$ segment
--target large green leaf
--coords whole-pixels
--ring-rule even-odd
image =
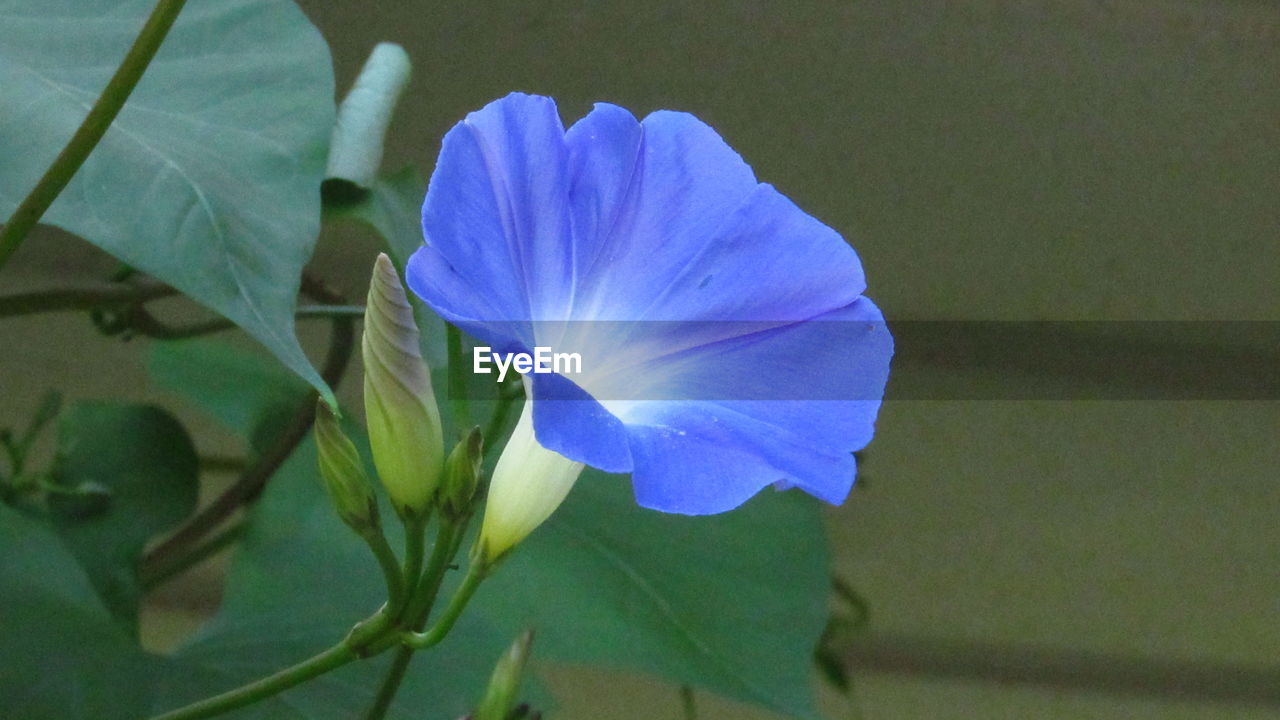
[[[151,686],[147,673],[153,663],[114,621],[99,601],[86,575],[49,526],[34,520],[0,503],[0,629],[0,708],[4,717],[25,720],[71,720],[77,718],[100,720],[133,720],[147,716]]]
[[[148,70],[104,138],[44,218],[169,283],[240,325],[307,381],[329,392],[296,342],[293,316],[301,268],[310,257],[319,226],[319,189],[333,116],[333,82],[329,53],[321,36],[294,4],[285,0],[204,0],[187,4]],[[0,106],[0,218],[8,216],[74,132],[130,45],[154,4],[153,0],[0,0],[0,83],[6,99]]]
[[[195,509],[198,490],[198,462],[194,446],[180,423],[168,413],[154,406],[102,403],[81,403],[65,411],[60,422],[54,482],[72,491],[91,484],[110,493],[104,507],[86,509],[56,493],[50,498],[53,519],[69,548],[78,558],[107,607],[131,630],[136,630],[138,602],[140,594],[136,564],[148,539],[178,524]]]
[[[560,510],[521,547],[481,591],[482,610],[505,630],[535,625],[541,655],[564,661],[638,669],[797,717],[815,717],[811,684],[812,654],[826,621],[829,583],[826,546],[816,502],[797,493],[766,494],[727,514],[695,518],[662,514],[637,507],[627,481],[588,469]]]
[[[211,415],[227,428],[251,441],[264,435],[263,430],[268,429],[307,398],[306,386],[296,378],[258,354],[250,353],[224,342],[205,339],[190,339],[178,341],[153,343],[147,361],[148,374],[157,386],[183,397]]]

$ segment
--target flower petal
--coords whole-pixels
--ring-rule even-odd
[[[670,378],[653,397],[604,402],[627,423],[634,465],[633,481],[640,504],[671,512],[715,512],[716,499],[730,507],[766,485],[777,482],[797,486],[830,503],[842,502],[853,482],[853,452],[869,443],[887,379],[893,342],[878,308],[866,297],[807,322],[778,327],[681,352],[634,370],[635,374]],[[672,458],[660,457],[662,446],[688,454],[694,468],[707,464],[707,478],[675,481],[665,473],[673,471]],[[742,477],[729,482],[713,475],[717,463],[731,464]]]
[[[683,268],[668,280],[665,289],[643,316],[648,320],[800,321],[850,304],[865,290],[865,280],[857,254],[835,231],[805,213],[770,185],[758,184],[737,208],[726,215],[698,252],[690,254]]]
[[[571,203],[576,219],[596,213],[596,222],[575,222],[575,231],[595,234],[582,242],[593,249],[591,260],[579,267],[576,276],[577,292],[571,317],[578,319],[637,320],[666,287],[663,279],[674,278],[714,235],[726,218],[758,185],[750,168],[709,126],[687,113],[657,111],[643,120],[637,146],[625,119],[607,107],[595,110],[571,130],[568,142],[570,156],[575,158]],[[625,179],[605,168],[626,168],[631,163],[631,176]],[[629,154],[638,151],[638,161],[627,159]]]
[[[688,114],[660,111],[639,122],[625,109],[603,103],[565,132],[551,99],[513,94],[472,114],[447,135],[422,214],[428,245],[413,255],[408,272],[411,287],[442,315],[501,352],[529,351],[538,346],[582,354],[582,375],[535,374],[528,376],[537,441],[568,458],[614,472],[631,470],[640,504],[671,512],[702,514],[731,509],[767,485],[796,486],[833,503],[843,500],[854,478],[853,452],[869,441],[887,378],[892,340],[875,305],[861,296],[866,284],[857,255],[836,232],[805,213],[769,185],[758,183],[750,168],[710,127]]]
[[[789,481],[830,502],[839,503],[845,498],[853,482],[855,463],[852,453],[814,452],[811,448],[791,446],[777,433],[761,433],[757,422],[717,406],[692,403],[667,404],[665,416],[671,425],[630,426],[631,452],[634,460],[633,487],[638,505],[665,512],[692,515],[712,514],[734,509],[765,487]]]
[[[571,260],[566,253],[570,227],[566,205],[568,177],[564,133],[554,102],[549,98],[514,93],[472,113],[446,135],[422,210],[425,239],[451,268],[463,269],[470,284],[493,296],[492,309],[502,315],[476,318],[482,320],[516,321],[536,317],[561,317],[571,286]]]
[[[481,342],[499,352],[525,351],[534,345],[532,325],[525,321],[494,321],[512,312],[502,294],[473,284],[474,275],[461,273],[447,261],[435,245],[426,245],[416,250],[407,263],[405,275],[409,288],[447,321],[461,328]]]
[[[627,432],[620,420],[597,401],[567,378],[557,374],[536,374],[528,376],[532,384],[530,395],[534,410],[534,431],[540,444],[573,460],[587,464],[607,472],[629,472],[632,468]]]

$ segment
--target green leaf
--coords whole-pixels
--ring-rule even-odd
[[[152,683],[147,675],[153,664],[103,608],[88,578],[54,532],[47,526],[0,503],[0,634],[0,703],[5,717],[27,720],[66,720],[77,718],[100,720],[135,720],[148,715]]]
[[[307,387],[296,378],[259,354],[251,353],[227,343],[203,339],[153,343],[147,362],[147,370],[153,382],[159,387],[182,396],[210,414],[227,428],[251,441],[264,434],[261,430],[278,424],[282,416],[298,408],[307,398]]]
[[[487,616],[510,634],[520,627],[537,627],[539,656],[565,661],[637,669],[797,717],[815,718],[811,680],[813,651],[826,624],[829,581],[826,543],[816,502],[795,492],[763,494],[730,513],[706,517],[666,515],[637,507],[627,481],[589,469],[546,525],[534,532],[481,590],[477,601]]]
[[[409,257],[423,242],[421,223],[421,207],[425,194],[426,182],[416,168],[408,166],[392,174],[380,176],[360,202],[326,205],[325,210],[326,218],[352,220],[366,225],[384,239],[388,251],[398,268],[403,268]]]
[[[240,325],[295,372],[324,393],[330,392],[297,344],[293,318],[300,273],[311,254],[319,227],[319,190],[334,113],[331,63],[325,41],[294,4],[283,0],[205,0],[188,4],[129,100],[101,142],[44,218],[168,283]],[[0,110],[0,218],[9,215],[72,135],[130,45],[154,5],[153,0],[0,0],[0,86],[6,90]]]
[[[136,565],[148,540],[183,521],[195,508],[198,491],[198,462],[195,447],[181,424],[172,415],[154,406],[98,402],[77,404],[62,414],[53,482],[71,492],[87,486],[105,490],[105,506],[84,511],[74,495],[50,495],[51,517],[70,550],[78,558],[103,601],[120,622],[136,634],[140,590]]]

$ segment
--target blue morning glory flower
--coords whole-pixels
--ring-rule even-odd
[[[892,342],[879,309],[866,297],[863,270],[855,251],[836,232],[802,211],[770,185],[758,182],[749,166],[708,126],[690,114],[661,110],[638,122],[626,109],[602,103],[566,131],[551,98],[513,93],[469,115],[446,135],[423,207],[424,244],[408,262],[407,283],[431,308],[498,352],[528,352],[540,346],[581,354],[581,372],[526,373],[532,408],[521,421],[528,437],[512,439],[562,456],[560,499],[583,464],[611,472],[630,473],[639,505],[672,513],[707,514],[733,509],[766,486],[795,487],[834,504],[844,501],[855,478],[854,452],[869,443],[887,379]]]

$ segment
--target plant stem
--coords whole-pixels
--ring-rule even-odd
[[[218,526],[240,507],[258,496],[269,479],[308,434],[314,420],[316,393],[312,390],[273,444],[247,468],[234,484],[205,508],[197,513],[171,537],[159,545],[144,558],[142,567],[145,573],[148,566],[162,566]],[[354,318],[344,315],[334,316],[329,349],[321,376],[332,387],[336,388],[350,360],[354,346]],[[316,281],[304,275],[303,290],[324,302],[342,304],[342,298],[328,291]]]
[[[693,688],[688,685],[682,685],[680,689],[680,695],[682,703],[683,712],[685,720],[697,720],[698,716],[695,694]]]
[[[409,628],[419,630],[425,623],[433,606],[449,564],[457,549],[458,541],[465,529],[467,518],[453,523],[447,519],[442,520],[427,568],[423,573],[421,581],[411,593],[404,617],[410,619]],[[365,716],[365,720],[383,720],[399,688],[414,653],[414,648],[401,646],[397,651],[373,705]]]
[[[243,535],[245,527],[242,522],[225,529],[187,555],[179,558],[168,565],[159,567],[152,565],[145,574],[140,573],[139,584],[144,592],[149,591],[214,555],[238,541]]]
[[[146,70],[184,5],[186,0],[159,0],[127,54],[77,130],[34,187],[14,212],[9,221],[0,232],[0,268],[4,265],[68,183],[100,141]]]
[[[154,717],[150,720],[196,720],[215,716],[264,699],[353,661],[359,657],[345,641],[325,651],[280,672],[249,684]]]
[[[362,535],[376,558],[382,570],[387,587],[389,610],[394,614],[405,600],[406,583],[398,561],[387,540],[380,528],[374,527]]]
[[[426,518],[408,518],[404,520],[405,536],[405,560],[402,577],[404,586],[409,593],[404,599],[404,607],[397,603],[391,603],[393,617],[401,617],[403,611],[412,606],[422,569],[425,549],[425,538]]]
[[[501,447],[497,440],[499,434],[506,424],[509,413],[515,402],[521,394],[504,392],[500,387],[499,396],[493,411],[486,425],[482,436],[486,445],[485,449],[491,451]]]
[[[140,283],[96,283],[82,286],[17,294],[0,297],[0,318],[60,311],[80,311],[119,306],[133,305],[178,294],[176,289],[164,284],[152,282]]]
[[[184,326],[176,326],[160,321],[144,308],[138,307],[129,314],[120,329],[132,331],[150,338],[164,340],[178,340],[201,336],[233,329],[237,326],[233,321],[223,318],[216,318]],[[295,318],[300,320],[341,317],[360,318],[364,313],[364,306],[340,306],[310,305],[298,307],[295,312]]]
[[[490,567],[479,560],[472,562],[468,572],[440,619],[425,633],[407,633],[403,640],[406,645],[415,649],[424,649],[436,645],[446,637],[464,610],[480,584],[488,574]]]
[[[466,382],[465,378],[466,366],[462,351],[461,331],[452,324],[446,324],[446,334],[448,365],[447,376],[447,390],[455,427],[457,433],[466,433],[471,426],[470,415],[466,393]]]
[[[394,655],[386,677],[373,704],[365,716],[365,720],[383,720],[399,688],[413,655],[414,649],[401,646]]]

